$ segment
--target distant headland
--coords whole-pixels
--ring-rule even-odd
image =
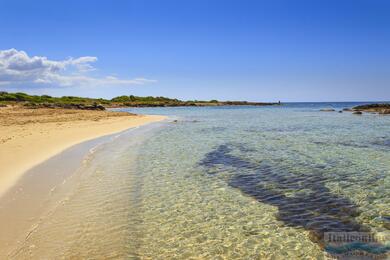
[[[73,96],[54,97],[47,95],[30,95],[22,92],[12,93],[0,91],[0,106],[13,105],[22,105],[31,108],[57,108],[74,109],[97,110],[105,110],[106,108],[125,107],[167,107],[190,106],[266,106],[279,105],[282,103],[237,101],[224,101],[212,100],[206,101],[192,100],[186,101],[164,97],[155,97],[151,96],[143,97],[131,95],[127,96],[125,95],[116,97],[111,99],[95,98],[89,98]]]

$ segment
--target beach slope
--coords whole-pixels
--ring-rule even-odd
[[[64,109],[27,109],[20,107],[6,107],[0,109],[0,196],[6,191],[22,176],[24,172],[60,152],[78,143],[96,138],[102,136],[126,130],[126,129],[162,120],[166,117],[161,116],[145,115],[138,115],[122,112],[93,111]]]

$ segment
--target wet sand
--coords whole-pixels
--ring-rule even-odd
[[[29,170],[9,189],[0,197],[0,259],[11,259],[16,258],[12,253],[17,253],[19,249],[41,222],[64,200],[66,193],[76,186],[77,181],[80,177],[82,172],[82,167],[96,148],[107,140],[112,139],[113,134],[81,143],[71,147],[36,166]]]
[[[140,127],[132,128],[121,132],[84,142],[71,147],[27,171],[17,182],[13,187],[0,197],[0,249],[0,259],[70,259],[103,258],[107,255],[123,252],[127,244],[122,244],[131,236],[125,235],[128,229],[121,227],[119,235],[106,230],[112,228],[111,224],[125,223],[131,225],[131,220],[122,215],[130,213],[124,208],[133,207],[133,203],[129,203],[133,193],[131,192],[134,187],[140,188],[139,182],[134,179],[135,159],[139,152],[141,145],[151,137],[155,130],[165,125],[165,121]],[[87,241],[78,241],[84,238],[88,237]],[[120,168],[123,174],[117,175]],[[106,206],[117,211],[112,212]]]
[[[152,116],[138,115],[121,112],[93,111],[79,110],[53,109],[28,109],[17,107],[7,107],[5,108],[0,108],[0,196],[16,183],[17,180],[29,169],[72,146],[78,143],[122,131],[126,129],[157,121],[164,120],[163,116]]]
[[[35,109],[11,108],[0,108],[0,251],[0,259],[8,258],[12,249],[18,248],[34,229],[34,223],[38,223],[43,216],[51,213],[46,210],[54,209],[52,203],[57,203],[63,199],[64,194],[74,186],[77,178],[82,173],[78,170],[94,149],[124,132],[132,131],[127,129],[162,120],[166,117],[138,115],[121,112],[91,111],[55,109]]]

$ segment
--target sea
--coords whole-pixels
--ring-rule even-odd
[[[141,114],[167,115],[166,121],[130,129],[103,141],[90,150],[77,171],[68,175],[76,182],[45,216],[40,219],[33,231],[10,257],[17,259],[35,258],[40,259],[325,259],[348,253],[345,247],[332,247],[326,237],[331,232],[338,234],[366,234],[381,238],[369,250],[360,243],[357,247],[366,254],[377,254],[382,257],[389,251],[390,213],[390,116],[366,113],[359,116],[343,110],[363,103],[288,103],[277,106],[166,107],[162,108],[122,108],[117,110]],[[319,110],[330,108],[335,112],[323,112]]]

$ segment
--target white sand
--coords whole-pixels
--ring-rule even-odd
[[[53,114],[53,110],[47,110],[48,114],[43,110],[35,111],[24,109],[17,112],[16,111],[2,108],[0,113],[0,196],[15,184],[18,179],[29,169],[68,148],[78,143],[106,135],[126,130],[126,129],[162,120],[166,117],[160,116],[144,116],[106,112],[98,111],[74,111],[56,110]]]

